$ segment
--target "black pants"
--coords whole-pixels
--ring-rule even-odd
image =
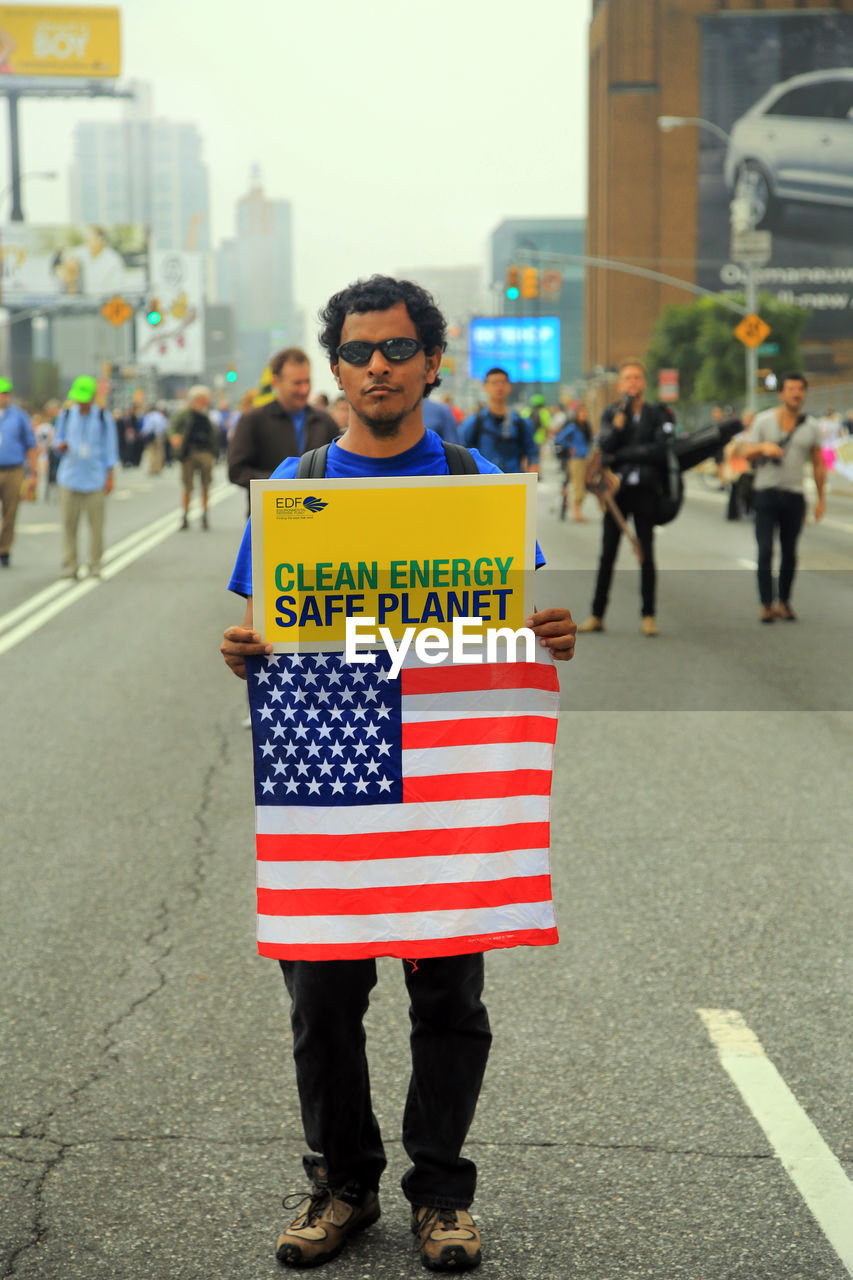
[[[616,492],[615,501],[624,516],[632,517],[643,556],[641,569],[642,616],[655,616],[656,575],[653,538],[656,495],[652,490],[638,486],[623,486]],[[604,514],[602,547],[592,608],[593,615],[600,618],[604,616],[607,606],[613,570],[621,536],[621,530],[610,512]]]
[[[474,1115],[491,1042],[487,1012],[481,1001],[484,967],[482,953],[403,963],[410,1004],[412,1070],[403,1117],[403,1145],[413,1165],[402,1178],[403,1193],[412,1204],[467,1209],[474,1197],[477,1167],[460,1153]],[[376,979],[374,960],[348,961],[280,961],[290,998],[297,1083],[306,1140],[311,1150],[322,1155],[332,1188],[354,1180],[367,1189],[377,1189],[386,1161],[378,1123],[372,1109],[363,1020]]]
[[[778,526],[781,551],[781,559],[778,583],[778,599],[785,603],[789,601],[797,563],[797,543],[805,517],[805,500],[803,494],[777,489],[762,489],[754,492],[758,566],[757,575],[760,600],[763,606],[770,607],[774,599],[772,563],[775,530]]]

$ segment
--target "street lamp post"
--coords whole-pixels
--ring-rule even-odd
[[[49,180],[56,180],[60,175],[55,171],[31,171],[18,176],[0,190],[0,209],[3,201],[10,191],[13,193],[13,203],[9,218],[9,222],[20,222],[25,221],[21,204],[21,185],[26,180],[34,178]]]
[[[731,137],[726,131],[713,122],[700,117],[672,116],[659,116],[657,122],[660,130],[667,133],[681,127],[690,126],[702,129],[713,134],[728,145]],[[748,410],[754,413],[757,407],[757,384],[758,352],[757,347],[745,345],[746,406]],[[752,231],[755,227],[755,213],[751,203],[739,197],[736,192],[730,206],[732,231]],[[746,271],[746,302],[747,314],[755,314],[757,306],[757,285],[756,262],[752,258],[738,264]]]

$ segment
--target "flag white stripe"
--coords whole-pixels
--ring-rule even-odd
[[[549,795],[515,796],[401,804],[352,806],[260,806],[256,808],[256,830],[259,835],[297,835],[340,836],[378,832],[437,831],[473,827],[499,827],[510,824],[549,821],[550,799]]]
[[[528,742],[510,742],[428,748],[413,748],[402,751],[403,777],[433,776],[443,774],[481,773],[531,769],[536,770],[548,770],[552,768],[553,747],[551,743]]]
[[[287,946],[324,944],[328,945],[360,943],[373,944],[436,940],[519,931],[553,929],[555,924],[553,903],[547,902],[509,904],[501,907],[370,915],[304,916],[258,916],[258,943]]]
[[[501,688],[494,689],[439,693],[404,695],[402,699],[402,720],[404,724],[438,720],[461,720],[469,718],[519,716],[545,716],[556,718],[558,707],[558,695],[552,691],[536,689]]]
[[[277,890],[359,889],[421,885],[495,881],[507,878],[549,875],[549,854],[547,849],[524,849],[480,854],[453,854],[448,856],[353,860],[324,862],[308,861],[291,862],[258,861],[257,888]]]
[[[502,667],[520,665],[526,665],[525,659],[521,657],[518,663],[499,661],[495,664],[477,663],[455,663],[449,660],[437,665],[441,670],[469,668],[473,666],[488,665],[497,665]],[[555,662],[548,648],[541,645],[537,642],[534,649],[536,663],[549,666],[555,666]],[[409,669],[414,668],[423,670],[426,664],[418,657],[414,647],[410,647],[402,663],[403,668]],[[503,641],[499,648],[499,659],[503,659],[504,653]],[[499,628],[509,625],[498,622],[493,625]],[[523,654],[523,647],[519,645],[519,655]],[[482,633],[485,638],[485,625]],[[475,653],[476,649],[472,648],[471,653]],[[485,644],[482,652],[485,654]]]

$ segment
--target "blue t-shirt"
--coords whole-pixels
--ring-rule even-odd
[[[425,398],[422,404],[423,421],[426,428],[432,430],[443,439],[451,443],[460,443],[456,420],[449,406],[431,398]]]
[[[555,438],[554,442],[557,447],[565,450],[574,449],[574,458],[584,459],[588,456],[590,448],[589,439],[575,421],[571,420],[563,426]]]
[[[334,442],[330,445],[327,457],[326,478],[334,478],[449,475],[449,470],[441,439],[433,432],[427,429],[422,438],[410,449],[388,458],[367,457],[347,451]],[[228,588],[238,594],[248,597],[252,594],[251,528],[249,522],[245,530]],[[273,472],[270,479],[295,479],[300,459],[292,457],[284,460]],[[481,474],[500,474],[500,469],[486,460],[475,450],[470,450]],[[536,551],[536,567],[543,565],[545,561],[537,542]]]
[[[296,435],[298,447],[300,454],[305,451],[304,437],[305,433],[305,427],[306,411],[304,408],[301,412],[290,414],[294,427]]]
[[[0,415],[0,467],[18,467],[23,465],[28,451],[37,447],[29,415],[17,405],[11,404]]]
[[[490,411],[483,409],[478,413],[470,416],[461,424],[460,433],[461,442],[469,448],[476,448],[502,471],[512,473],[520,471],[521,458],[526,458],[529,465],[537,463],[539,458],[539,448],[535,441],[531,422],[513,410],[509,410],[502,418],[496,418]]]

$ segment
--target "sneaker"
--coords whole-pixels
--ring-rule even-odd
[[[309,1195],[284,1198],[284,1208],[295,1208],[298,1204],[305,1205],[287,1229],[279,1236],[276,1246],[276,1258],[284,1265],[303,1267],[321,1265],[331,1260],[340,1253],[350,1235],[371,1225],[381,1216],[377,1192],[353,1190],[354,1184],[349,1184],[337,1192],[325,1185],[315,1185]],[[352,1196],[361,1196],[359,1203],[352,1203]]]
[[[480,1233],[471,1216],[466,1210],[435,1207],[413,1206],[411,1229],[418,1239],[418,1246],[424,1266],[432,1270],[459,1270],[479,1266],[481,1259],[481,1244]]]
[[[596,615],[590,615],[585,621],[578,626],[578,633],[604,632],[605,628],[604,620]]]
[[[206,511],[202,515],[202,519],[201,524],[203,530],[208,530],[209,526],[208,515]]]
[[[653,616],[643,616],[641,624],[641,631],[643,635],[653,637],[659,636],[660,633]]]
[[[8,552],[0,553],[0,567],[9,567],[10,561],[10,557]]]
[[[797,616],[788,603],[780,600],[776,606],[776,616],[782,620],[793,621],[797,620]]]
[[[776,616],[776,610],[771,606],[762,606],[759,617],[762,623],[774,623]]]
[[[188,516],[185,513],[182,518],[182,522],[180,526],[180,531],[188,530],[189,526]]]
[[[61,579],[76,580],[78,577],[78,569],[65,569],[61,574]]]

